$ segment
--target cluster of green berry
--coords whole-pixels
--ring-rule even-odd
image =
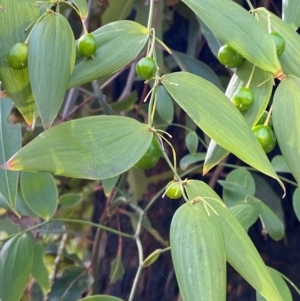
[[[259,122],[252,130],[255,135],[266,153],[270,152],[275,146],[276,142],[276,138],[270,123],[265,124],[266,116],[264,122],[259,121]],[[242,112],[249,110],[253,106],[255,99],[253,92],[249,87],[250,83],[250,79],[249,82],[246,86],[241,87],[237,89],[233,96],[232,101],[236,108]],[[230,46],[229,45],[225,45],[220,48],[218,54],[218,58],[221,63],[225,66],[231,68],[237,68],[244,62],[244,57]],[[276,48],[277,56],[280,57],[283,53],[285,49],[285,40],[279,33],[275,32],[270,32],[269,34],[272,38]],[[266,115],[266,111],[264,115],[262,118]]]
[[[12,46],[8,53],[7,58],[10,67],[17,70],[21,70],[27,67],[28,63],[28,45],[25,41],[24,43],[17,43]],[[93,57],[96,51],[97,47],[96,39],[95,38],[92,34],[88,33],[87,33],[80,38],[78,44],[78,50],[81,55],[88,57]]]

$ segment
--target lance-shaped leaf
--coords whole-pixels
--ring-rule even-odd
[[[269,301],[284,301],[281,297],[266,266],[262,260],[259,254],[248,235],[240,224],[232,214],[228,208],[226,208],[223,202],[215,192],[204,182],[194,180],[190,180],[186,186],[185,186],[189,199],[201,198],[205,202],[218,213],[218,221],[223,231],[224,237],[227,261],[250,285]]]
[[[272,78],[271,74],[261,69],[256,67],[254,71],[252,79],[249,87],[253,93],[255,100],[253,106],[248,110],[244,112],[241,112],[249,126],[252,127],[259,121],[259,119],[265,110],[269,102],[273,87],[271,79]],[[246,85],[251,75],[253,65],[246,60],[238,69],[236,73],[232,77],[228,86],[225,93],[228,98],[232,99],[235,92],[241,87]],[[207,151],[207,155],[205,161],[205,169],[209,170],[225,158],[228,154],[230,153],[220,146],[213,140],[211,140]],[[260,84],[264,82],[264,84],[258,87],[259,83]]]
[[[20,124],[14,125],[8,124],[7,120],[13,105],[9,99],[2,98],[0,101],[0,159],[0,164],[2,164],[6,161],[16,152],[21,148],[21,128]],[[10,171],[4,170],[0,170],[0,192],[3,196],[8,204],[12,209],[15,207],[17,192],[17,187],[19,174],[18,172],[14,173]]]
[[[110,75],[124,67],[132,61],[141,51],[144,47],[149,37],[147,29],[143,26],[132,21],[117,21],[101,27],[93,32],[92,31],[97,43],[97,49],[93,59],[87,58],[79,58],[76,62],[76,64],[68,86],[70,88],[82,85],[105,75]]]
[[[296,30],[299,28],[300,24],[300,1],[294,0],[283,0],[282,3],[282,19],[287,23],[291,25],[294,30]]]
[[[269,35],[261,27],[254,17],[242,7],[233,1],[229,0],[211,0],[207,1],[189,0],[183,0],[183,2],[187,4],[221,41],[229,45],[249,61],[262,69],[271,73],[276,76],[280,75],[282,72],[280,64],[278,60],[274,43]]]
[[[122,173],[132,167],[144,154],[147,150],[151,142],[153,135],[148,125],[140,123],[132,118],[116,116],[105,116],[95,116],[78,119],[62,123],[45,131],[24,147],[18,152],[2,167],[11,170],[41,171],[50,172],[61,175],[78,178],[95,179],[102,179],[109,178]]]
[[[58,193],[56,184],[52,175],[48,173],[40,173],[22,172],[20,182],[21,191],[24,199],[29,208],[35,213],[44,219],[49,220],[54,214],[56,210],[58,202]]]
[[[295,31],[293,29],[290,25],[283,21],[275,15],[265,9],[258,9],[256,13],[257,13],[258,19],[264,28],[267,33],[268,29],[268,16],[270,16],[270,22],[271,30],[279,33],[285,40],[285,49],[283,53],[279,59],[281,63],[284,73],[294,75],[300,77],[300,55],[299,51],[300,43],[300,39],[299,34]]]
[[[63,102],[65,94],[72,71],[74,67],[76,51],[74,36],[71,28],[65,17],[60,14],[51,13],[38,22],[32,30],[29,42],[28,57],[28,63],[29,75],[33,93],[38,111],[44,127],[47,128],[51,126]]]
[[[198,126],[210,137],[223,147],[234,154],[248,164],[260,171],[272,177],[282,184],[272,167],[265,153],[243,117],[238,110],[219,89],[209,82],[197,76],[184,72],[178,72],[163,76],[162,81],[167,90],[172,97]],[[209,170],[205,167],[204,174]]]
[[[20,300],[26,285],[29,280],[30,275],[33,263],[33,248],[31,238],[26,234],[15,236],[6,243],[1,251],[0,256],[0,301],[13,301]]]
[[[189,301],[226,300],[226,261],[224,241],[221,228],[217,221],[217,217],[213,211],[202,203],[192,202],[188,202],[179,208],[174,215],[172,220],[170,232],[170,244],[173,263],[180,291],[183,301]]]
[[[280,83],[275,93],[273,103],[273,123],[274,129],[281,152],[287,164],[298,184],[300,184],[300,139],[299,141],[300,133],[300,101],[299,97],[300,89],[300,79],[293,76],[289,76]]]
[[[72,0],[73,4],[77,7],[79,14],[80,18],[84,20],[87,18],[88,14],[88,5],[86,0]]]
[[[10,96],[27,123],[30,125],[33,123],[34,107],[34,101],[29,81],[28,70],[27,68],[21,70],[17,70],[10,68],[7,59],[7,54],[12,46],[17,43],[24,43],[28,34],[25,30],[29,24],[39,17],[39,11],[35,0],[1,0],[0,5],[4,7],[4,11],[0,11],[0,34],[1,38],[0,49],[0,77],[7,94]]]

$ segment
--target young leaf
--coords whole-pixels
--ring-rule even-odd
[[[199,153],[195,153],[194,155],[190,154],[188,154],[181,158],[180,163],[180,168],[184,170],[189,166],[192,164],[205,160],[206,153],[202,153],[203,152]]]
[[[92,33],[96,40],[97,44],[97,49],[93,59],[87,58],[81,58],[77,61],[68,85],[68,88],[76,87],[92,81],[106,75],[113,74],[131,62],[141,51],[144,47],[149,37],[147,29],[143,26],[132,21],[126,21],[122,20],[111,23],[101,27],[93,32]]]
[[[38,215],[44,219],[49,220],[54,214],[57,208],[58,200],[57,202],[58,194],[56,185],[52,175],[48,173],[40,173],[24,172],[24,170],[21,174],[20,183],[21,191],[25,201],[29,208]]]
[[[300,82],[300,78],[289,76],[281,82],[275,92],[273,103],[273,124],[276,137],[282,154],[288,166],[299,185],[300,183],[300,146],[298,138],[300,135],[300,106],[299,97],[300,87],[299,89]]]
[[[44,263],[45,249],[43,245],[39,242],[33,247],[34,257],[33,264],[31,273],[35,280],[45,291],[49,291],[50,287],[49,276],[47,269]]]
[[[80,193],[67,193],[65,194],[60,196],[58,200],[58,203],[62,206],[66,207],[70,207],[75,206],[83,200],[83,195]]]
[[[37,108],[44,127],[49,128],[52,124],[63,102],[70,77],[74,68],[76,51],[73,32],[66,18],[60,14],[52,13],[45,17],[33,27],[30,38],[28,52],[28,65],[30,81]]]
[[[265,9],[260,8],[256,10],[259,22],[264,26],[265,32],[268,32],[268,21],[270,17],[271,30],[276,32],[280,34],[285,40],[285,49],[283,53],[280,57],[280,61],[285,74],[291,74],[300,77],[300,63],[299,65],[300,57],[299,49],[300,45],[300,39],[299,35],[291,26],[275,15]]]
[[[117,183],[120,177],[120,175],[118,175],[111,178],[105,179],[102,180],[102,182],[104,192],[107,197],[110,195]]]
[[[224,244],[224,240],[220,225],[216,222],[217,217],[211,208],[205,206],[204,203],[188,202],[180,207],[174,215],[171,223],[170,236],[170,242],[172,258],[176,276],[183,301],[189,301],[226,300],[226,262]]]
[[[271,163],[275,171],[281,173],[291,173],[291,172],[283,156],[281,155],[276,155],[276,156],[272,158]]]
[[[35,0],[2,0],[1,4],[5,9],[4,13],[1,10],[0,23],[0,34],[1,38],[0,49],[0,75],[1,81],[7,93],[12,99],[18,109],[23,116],[28,125],[32,124],[34,120],[34,106],[35,108],[34,100],[29,82],[28,69],[26,68],[22,70],[17,70],[10,68],[7,59],[7,55],[11,47],[17,43],[24,43],[28,34],[25,30],[27,26],[40,16],[39,11]]]
[[[258,141],[247,124],[244,118],[235,107],[221,91],[212,84],[205,80],[197,76],[184,72],[178,72],[163,76],[162,81],[167,90],[173,98],[199,127],[210,137],[223,147],[234,154],[248,164],[260,171],[274,178],[283,186],[281,182],[273,169],[266,155]],[[205,167],[204,174],[208,171]]]
[[[253,77],[250,84],[250,88],[254,95],[255,100],[253,106],[247,111],[241,113],[251,128],[256,125],[266,108],[269,102],[271,95],[273,86],[272,82],[272,78],[271,74],[257,67],[256,67],[253,74]],[[226,90],[226,96],[231,100],[237,89],[241,87],[246,85],[250,77],[251,73],[253,69],[253,65],[246,60],[237,70],[235,74],[232,77],[228,86]],[[205,162],[205,168],[210,169],[217,164],[230,153],[224,149],[220,146],[213,140],[211,140],[208,148],[207,155]],[[259,84],[264,83],[263,85],[258,87]]]
[[[186,140],[185,138],[187,148],[192,155],[196,154],[198,146],[199,141],[198,139],[198,135],[194,132],[189,132],[186,137]]]
[[[109,279],[110,277],[110,284],[114,283],[118,280],[122,278],[124,276],[125,270],[124,266],[122,262],[122,259],[120,255],[118,255],[111,263],[110,274]]]
[[[7,119],[13,106],[13,105],[10,99],[2,98],[0,102],[0,149],[0,165],[6,161],[16,152],[21,148],[21,128],[20,124],[14,125],[10,125],[7,121]],[[11,209],[14,210],[16,201],[18,180],[19,176],[18,172],[14,173],[10,171],[0,169],[0,192],[3,196]]]
[[[140,123],[132,118],[116,116],[95,116],[78,119],[62,123],[49,129],[38,136],[24,147],[11,158],[3,167],[9,170],[44,171],[66,176],[78,178],[95,179],[103,179],[112,177],[122,173],[132,167],[144,154],[147,150],[153,138],[153,134],[149,129],[148,125]]]
[[[283,0],[282,3],[282,17],[283,21],[284,21],[292,26],[293,29],[296,30],[299,28],[300,24],[300,3],[299,1],[291,0]]]
[[[241,6],[230,0],[212,0],[208,1],[188,0],[183,0],[211,30],[220,40],[229,45],[239,53],[246,59],[260,68],[271,73],[276,76],[280,75],[282,72],[280,64],[277,57],[275,46],[271,38],[261,27],[255,18]],[[234,39],[232,38],[234,34]]]
[[[6,242],[0,254],[0,301],[13,301],[20,300],[26,285],[29,280],[30,275],[33,263],[33,248],[31,239],[27,234],[17,235],[12,238]]]
[[[157,90],[156,104],[156,108],[157,112],[163,120],[164,121],[168,124],[169,124],[173,121],[174,115],[174,105],[172,100],[170,96],[163,85],[160,85]]]
[[[107,295],[96,295],[88,297],[78,300],[79,301],[123,301],[122,299],[115,297]]]
[[[203,182],[195,180],[189,180],[187,185],[185,186],[189,199],[201,198],[209,204],[218,214],[218,221],[220,224],[223,231],[224,237],[227,261],[249,284],[269,301],[284,301],[278,291],[263,261],[248,235],[240,224],[232,214],[228,208],[227,209],[219,197],[208,185]]]
[[[284,226],[282,222],[274,212],[263,202],[261,202],[260,213],[264,226],[267,231],[267,232],[273,240],[278,241],[282,239],[284,235]]]

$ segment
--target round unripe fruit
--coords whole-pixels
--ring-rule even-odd
[[[152,141],[148,149],[141,159],[133,166],[135,167],[144,170],[145,170],[149,169],[153,167],[157,164],[159,160],[161,155],[161,151],[159,145],[159,143],[155,137],[153,137]]]
[[[256,125],[263,125],[265,122],[268,116],[268,112],[266,111],[265,110],[263,114],[257,123]],[[273,126],[272,121],[272,117],[269,119],[268,126],[272,127]]]
[[[285,49],[285,40],[279,33],[275,32],[271,32],[270,34],[275,44],[277,55],[279,58],[282,55]]]
[[[276,142],[276,138],[274,133],[270,126],[260,125],[256,125],[252,130],[256,137],[259,142],[266,153],[268,153],[274,149]]]
[[[10,66],[11,67],[18,70],[21,70],[27,67],[28,51],[28,45],[25,43],[16,43],[10,50],[7,56],[8,62]]]
[[[240,66],[244,60],[243,56],[241,55],[237,52],[231,47],[230,46],[225,44],[219,49],[218,56],[218,60],[225,66],[231,68],[236,68]]]
[[[178,181],[175,181],[173,180],[169,182],[166,187],[166,195],[171,199],[177,199],[181,198],[182,194],[181,185]]]
[[[97,48],[97,44],[95,39],[93,35],[89,33],[87,34],[86,34],[79,39],[78,46],[78,50],[80,54],[84,56],[89,57],[93,56],[95,53]]]
[[[233,104],[241,111],[245,111],[249,110],[252,106],[254,102],[254,96],[253,91],[246,87],[240,87],[235,93],[232,100]]]
[[[141,59],[140,59],[136,66],[136,72],[139,77],[145,80],[149,80],[153,78],[156,73],[157,69],[156,63],[155,62],[152,57],[145,57]]]

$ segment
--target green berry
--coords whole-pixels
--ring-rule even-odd
[[[21,70],[27,67],[28,51],[28,45],[25,43],[16,43],[10,50],[7,57],[9,65],[13,68],[19,70]]]
[[[231,68],[236,68],[240,66],[244,60],[243,56],[241,55],[230,46],[225,44],[219,49],[218,56],[218,60],[225,66]]]
[[[268,153],[274,149],[276,142],[276,138],[274,133],[270,126],[262,125],[256,125],[252,130],[257,139],[266,153]]]
[[[279,58],[282,55],[285,49],[285,40],[279,33],[275,32],[271,32],[270,34],[275,44],[277,55]]]
[[[152,57],[145,57],[141,59],[140,59],[136,66],[136,72],[139,77],[145,80],[149,80],[153,78],[156,73],[157,69],[156,63]]]
[[[268,112],[266,111],[265,110],[263,114],[257,123],[256,125],[263,125],[265,122],[268,116]],[[272,123],[272,116],[269,120],[268,124],[271,128],[273,126]]]
[[[169,182],[166,187],[166,195],[171,199],[179,199],[182,195],[181,184],[177,181],[176,181],[173,180]]]
[[[89,34],[86,34],[79,39],[78,46],[78,50],[81,55],[88,57],[92,57],[95,53],[97,48],[97,44],[96,40],[92,34],[88,33]]]
[[[141,159],[133,166],[135,167],[144,170],[145,170],[149,169],[153,167],[157,164],[159,160],[161,155],[161,151],[159,145],[159,141],[158,143],[157,138],[153,137],[152,141],[148,149]]]
[[[249,110],[252,106],[254,102],[254,96],[253,91],[246,87],[240,87],[235,93],[232,101],[235,106],[241,111],[245,111]]]

